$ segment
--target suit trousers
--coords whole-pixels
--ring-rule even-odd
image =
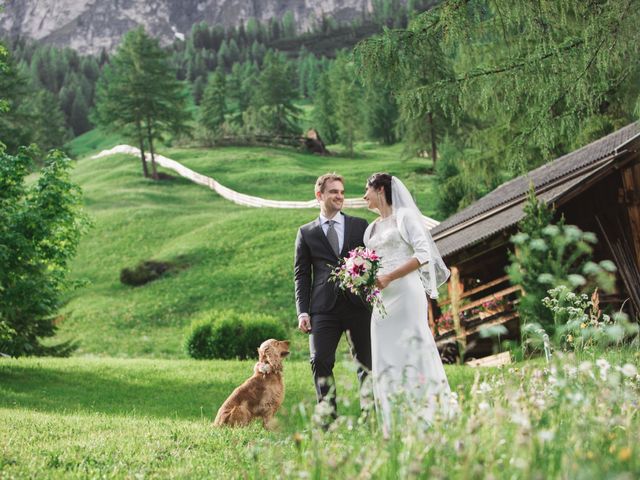
[[[371,369],[371,343],[370,328],[371,314],[368,310],[356,306],[343,296],[339,296],[333,309],[325,313],[317,313],[311,316],[310,353],[310,361],[315,384],[318,402],[325,400],[329,401],[332,408],[332,417],[337,417],[336,393],[333,372],[338,344],[343,332],[347,332],[350,345],[351,353],[358,365],[358,377],[360,384],[360,394],[361,408],[366,409],[371,401],[371,394],[366,391],[368,385],[365,381]]]

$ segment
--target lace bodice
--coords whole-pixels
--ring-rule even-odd
[[[402,237],[398,228],[395,214],[386,218],[377,220],[371,227],[371,235],[365,243],[368,248],[375,250],[377,254],[381,257],[381,270],[385,270],[390,271],[407,261],[410,257],[414,256],[414,249]]]

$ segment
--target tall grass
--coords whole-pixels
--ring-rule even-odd
[[[540,360],[497,369],[474,370],[463,366],[446,366],[446,371],[459,402],[459,412],[452,418],[437,418],[430,426],[411,415],[389,440],[382,439],[374,421],[359,421],[356,379],[351,363],[339,361],[337,371],[340,417],[326,432],[314,422],[314,400],[309,364],[301,361],[285,362],[286,400],[278,415],[278,426],[272,431],[264,431],[259,423],[240,429],[214,429],[210,424],[216,410],[233,387],[249,375],[252,362],[220,361],[101,359],[0,359],[0,478],[373,478],[380,479],[413,478],[528,478],[637,478],[640,473],[638,450],[640,444],[638,350],[626,349],[579,356],[557,355],[549,366]]]

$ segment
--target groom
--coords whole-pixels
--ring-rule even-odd
[[[363,393],[363,383],[371,368],[370,311],[366,304],[353,294],[341,291],[335,282],[329,280],[330,273],[350,250],[363,245],[363,235],[368,224],[366,220],[341,213],[344,200],[344,182],[341,176],[333,173],[320,176],[316,181],[315,194],[320,206],[320,217],[298,229],[295,247],[295,291],[299,330],[309,334],[310,359],[318,401],[328,400],[333,418],[337,415],[333,370],[337,346],[342,335],[346,331],[350,340],[351,351],[359,365],[358,371],[361,393],[361,408],[365,408],[364,402],[369,396]]]

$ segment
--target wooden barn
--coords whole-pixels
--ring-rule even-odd
[[[514,307],[523,291],[518,285],[511,285],[505,272],[511,247],[510,238],[517,230],[517,224],[524,216],[523,209],[530,186],[534,186],[537,197],[554,206],[566,219],[567,224],[574,224],[597,235],[598,241],[594,251],[595,260],[611,259],[618,268],[616,293],[600,300],[619,306],[627,299],[625,306],[634,319],[639,317],[640,309],[640,124],[633,123],[571,153],[567,154],[524,175],[507,182],[476,202],[436,226],[431,232],[447,265],[451,268],[448,299],[431,305],[430,323],[440,349],[460,342],[465,348],[465,359],[481,357],[495,353],[495,340],[480,337],[480,330],[491,325],[504,325],[509,333],[503,338],[519,339],[519,319]]]

